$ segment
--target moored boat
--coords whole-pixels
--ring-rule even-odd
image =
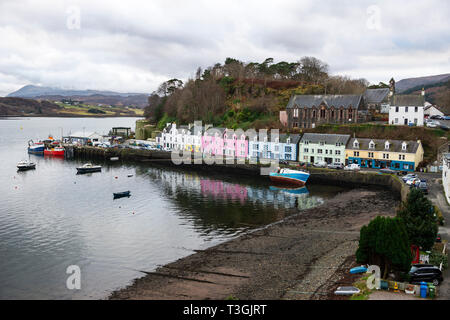
[[[36,165],[35,163],[25,160],[21,160],[17,165],[18,170],[20,171],[24,171],[28,170],[35,169]]]
[[[36,143],[32,140],[31,139],[28,143],[28,153],[33,154],[43,154],[45,149],[45,146],[43,142],[36,142]]]
[[[50,148],[46,148],[44,151],[44,155],[47,156],[54,156],[63,157],[65,153],[65,149],[62,147],[54,147]]]
[[[130,191],[123,191],[125,192],[113,193],[113,199],[115,199],[125,197],[129,197],[131,196]]]
[[[90,163],[86,163],[81,167],[77,167],[77,173],[79,174],[95,172],[100,172],[102,168],[102,166],[95,166]]]
[[[306,183],[310,175],[310,173],[305,171],[295,170],[283,168],[283,169],[278,168],[277,172],[270,173],[269,178],[274,182],[282,184],[300,186],[304,186]]]

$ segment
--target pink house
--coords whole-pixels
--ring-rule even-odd
[[[242,130],[235,131],[231,129],[223,128],[211,128],[206,131],[202,137],[202,151],[204,154],[230,157],[237,158],[246,158],[248,155],[248,140]]]
[[[246,139],[246,136],[242,130],[235,131],[231,129],[226,129],[224,135],[224,152],[225,156],[231,157],[242,158],[246,158],[248,155],[248,139]]]
[[[224,142],[223,135],[226,129],[224,128],[208,128],[204,133],[201,140],[202,150],[203,154],[214,155],[222,156],[224,149]]]

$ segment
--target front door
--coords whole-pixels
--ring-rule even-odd
[[[404,119],[404,125],[408,125],[408,119]]]
[[[314,160],[314,156],[311,156],[311,163],[315,164],[313,163],[315,163]]]

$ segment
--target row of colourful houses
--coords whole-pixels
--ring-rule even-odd
[[[216,128],[209,126],[196,126],[192,124],[185,126],[178,126],[170,122],[157,138],[157,143],[163,148],[173,150],[184,150],[192,152],[200,152],[204,155],[251,159],[255,160],[266,159],[292,161],[313,164],[324,162],[329,164],[336,163],[346,164],[357,163],[363,168],[374,168],[379,169],[386,168],[403,171],[414,171],[423,160],[423,148],[420,140],[412,141],[353,138],[349,135],[306,133],[302,135],[296,134],[280,134],[273,137],[269,135],[258,135],[255,131],[249,130],[245,132],[241,130],[234,130],[226,128]]]

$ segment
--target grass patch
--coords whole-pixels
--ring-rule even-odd
[[[373,290],[369,290],[366,285],[367,280],[370,276],[370,274],[366,274],[352,285],[357,288],[362,292],[352,295],[349,300],[368,300],[369,297]]]

